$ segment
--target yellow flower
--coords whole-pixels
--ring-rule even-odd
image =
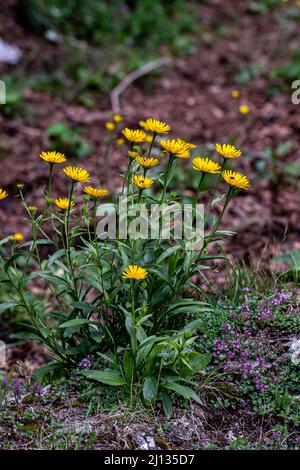
[[[125,128],[122,132],[122,133],[129,142],[136,143],[144,142],[146,139],[146,135],[143,131],[139,130],[132,130],[128,128]]]
[[[153,136],[148,134],[146,136],[145,142],[150,143],[152,142],[153,138]]]
[[[8,195],[8,193],[4,190],[0,188],[0,200],[1,200],[7,197]]]
[[[151,187],[154,183],[155,182],[151,179],[147,177],[145,177],[141,175],[134,175],[131,179],[132,183],[135,184],[138,188],[143,189],[147,189]]]
[[[149,168],[155,166],[159,163],[159,160],[155,158],[149,157],[145,157],[137,156],[136,159],[137,162],[142,166],[146,168]]]
[[[67,198],[58,198],[54,200],[55,205],[59,208],[63,210],[67,210],[69,207],[69,199]],[[74,203],[72,200],[71,202],[71,207],[75,206],[74,205]]]
[[[87,186],[84,188],[84,192],[88,194],[92,197],[96,199],[107,196],[109,193],[110,192],[106,189],[98,189],[91,186]]]
[[[147,131],[150,131],[157,134],[161,134],[169,132],[171,129],[171,127],[165,123],[155,119],[149,118],[144,122],[142,127]]]
[[[63,163],[67,160],[66,159],[65,155],[59,152],[53,151],[49,151],[45,152],[41,152],[39,156],[45,161],[51,164],[56,164]]]
[[[240,113],[243,114],[247,114],[251,111],[250,110],[249,106],[245,105],[241,105],[239,108]]]
[[[210,173],[214,174],[216,173],[220,173],[221,168],[220,165],[207,158],[204,158],[198,157],[193,160],[193,169],[204,173]]]
[[[189,148],[188,144],[186,142],[179,139],[176,140],[174,139],[170,140],[161,140],[160,143],[163,149],[174,156],[180,158],[188,158],[190,157]]]
[[[134,151],[129,151],[128,154],[131,158],[137,158],[139,156],[138,152]]]
[[[148,271],[145,269],[136,265],[130,265],[123,271],[122,275],[124,279],[144,280],[147,276],[148,275]]]
[[[37,212],[38,208],[35,206],[29,206],[28,209],[31,214],[35,214]]]
[[[143,120],[139,121],[139,123],[140,127],[144,128],[146,124],[145,121],[141,121]]]
[[[122,121],[124,119],[123,116],[119,115],[121,114],[115,114],[113,118],[114,122],[118,123]]]
[[[22,233],[17,232],[17,233],[14,234],[9,238],[13,241],[20,241],[20,242],[24,240],[24,237]]]
[[[123,145],[125,142],[126,141],[122,138],[118,138],[116,141],[117,145]]]
[[[227,158],[232,159],[241,156],[242,152],[239,150],[234,146],[229,144],[225,144],[221,145],[217,143],[215,147],[217,152],[225,158]]]
[[[77,167],[71,166],[69,166],[63,169],[63,170],[66,175],[71,179],[76,182],[89,182],[90,175],[89,174],[85,169]]]
[[[196,148],[197,146],[195,144],[189,143],[182,139],[178,139],[178,141],[184,144],[187,150],[191,150]]]
[[[221,173],[225,181],[231,186],[242,189],[247,189],[250,187],[250,183],[248,178],[244,175],[238,172],[235,172],[231,170],[225,170]]]
[[[110,122],[106,122],[105,125],[106,129],[110,131],[113,131],[115,128],[115,124],[113,122],[109,121]]]
[[[239,98],[240,94],[241,93],[237,90],[232,90],[232,94],[231,92],[233,98]]]

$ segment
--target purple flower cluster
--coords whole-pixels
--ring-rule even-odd
[[[93,364],[94,357],[93,355],[89,355],[80,361],[80,362],[78,366],[81,369],[89,369],[91,368]]]

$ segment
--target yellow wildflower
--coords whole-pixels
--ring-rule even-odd
[[[14,241],[20,242],[24,240],[24,237],[22,233],[17,232],[18,233],[13,234],[10,238],[13,242]]]
[[[189,158],[190,156],[189,150],[189,146],[185,141],[178,139],[174,139],[170,140],[161,140],[160,144],[165,151],[174,156],[180,158]]]
[[[118,123],[122,121],[124,119],[123,116],[119,115],[121,114],[115,114],[113,118],[114,122]]]
[[[146,168],[149,168],[155,166],[159,163],[159,160],[155,158],[149,157],[145,157],[137,156],[136,159],[137,162],[142,166]]]
[[[157,134],[161,134],[169,132],[171,129],[171,127],[165,123],[155,119],[149,118],[143,123],[143,127],[146,131],[150,131]]]
[[[84,188],[84,192],[92,197],[96,199],[107,196],[109,193],[110,192],[106,189],[98,189],[91,186],[87,186]]]
[[[45,161],[51,164],[56,164],[63,163],[67,160],[66,159],[65,155],[59,152],[53,151],[42,151],[39,156]]]
[[[0,188],[0,200],[1,200],[7,197],[8,195],[8,193],[4,190]]]
[[[221,173],[225,181],[231,186],[242,189],[247,189],[250,187],[250,183],[248,178],[244,175],[238,172],[235,172],[231,170],[225,170]]]
[[[115,124],[113,122],[109,121],[105,123],[105,126],[107,130],[112,131],[115,129]]]
[[[224,144],[222,145],[217,143],[215,147],[216,151],[225,158],[233,159],[234,158],[241,156],[242,152],[235,147],[235,146],[228,144]]]
[[[54,200],[55,205],[59,208],[63,210],[67,210],[69,207],[69,199],[67,198],[58,198]],[[71,202],[71,207],[75,206],[74,205],[74,203],[72,200]]]
[[[147,276],[148,275],[148,271],[144,268],[140,267],[136,265],[130,265],[123,271],[122,275],[124,279],[144,280]]]
[[[63,170],[66,175],[71,179],[76,182],[89,182],[90,175],[89,174],[85,169],[77,167],[71,166],[69,166],[63,169]]]
[[[126,141],[122,138],[118,138],[116,141],[117,145],[123,145],[125,142]]]
[[[241,93],[237,90],[232,90],[232,94],[231,92],[233,98],[239,98],[240,94]]]
[[[154,183],[155,182],[151,179],[147,177],[145,177],[141,175],[134,175],[131,179],[132,183],[135,184],[138,188],[143,189],[147,189],[151,187]]]
[[[216,173],[220,173],[221,168],[219,164],[214,162],[208,158],[206,158],[196,157],[193,161],[193,169],[204,173],[210,173],[214,174]]]
[[[122,133],[124,136],[129,142],[136,143],[144,142],[146,139],[146,135],[143,131],[139,130],[134,130],[127,128],[125,128],[122,132]]]
[[[247,114],[251,111],[250,110],[249,106],[245,105],[241,105],[239,108],[239,112],[242,114]]]

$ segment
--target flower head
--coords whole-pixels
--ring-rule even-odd
[[[63,170],[66,175],[71,179],[76,182],[89,182],[90,175],[89,174],[85,169],[77,167],[71,166],[69,166],[63,169]]]
[[[13,241],[17,241],[17,242],[19,241],[20,242],[24,240],[24,237],[22,233],[17,232],[17,233],[14,234],[9,238]]]
[[[112,132],[115,128],[115,126],[114,122],[109,121],[105,123],[105,125],[106,129]]]
[[[131,279],[138,280],[142,280],[146,278],[148,274],[148,271],[145,269],[136,265],[130,265],[123,271],[122,275],[124,279]]]
[[[216,173],[220,173],[221,168],[219,164],[214,162],[208,158],[206,158],[196,157],[193,161],[193,169],[204,173],[210,173],[214,174]]]
[[[118,138],[116,141],[117,145],[123,145],[125,142],[126,141],[122,138]]]
[[[239,91],[235,89],[234,91],[233,89],[231,94],[233,98],[239,98],[240,94],[240,93]]]
[[[122,130],[122,133],[124,136],[129,142],[136,143],[144,142],[146,139],[146,135],[143,131],[139,130],[133,130],[128,128],[124,128],[126,129]]]
[[[69,209],[69,199],[67,198],[58,198],[54,200],[55,205],[59,208],[63,210],[65,210]],[[72,200],[70,206],[72,207],[74,206],[74,202]]]
[[[154,181],[151,179],[147,177],[140,175],[134,175],[131,179],[132,183],[135,184],[138,188],[143,189],[147,189],[151,187],[153,185]]]
[[[56,164],[63,163],[67,160],[66,159],[65,155],[59,152],[53,151],[42,151],[39,156],[45,161],[51,164]]]
[[[231,170],[225,170],[221,173],[225,181],[231,186],[242,189],[247,189],[250,187],[250,183],[248,178],[244,175],[238,172],[235,172]]]
[[[250,110],[249,106],[245,105],[241,105],[239,108],[239,112],[242,114],[247,114],[251,111]]]
[[[109,193],[110,192],[106,189],[98,189],[91,186],[87,186],[84,188],[84,192],[92,197],[96,199],[107,196]]]
[[[187,142],[186,141],[182,139],[178,139],[178,141],[182,143],[186,148],[187,150],[191,150],[196,148],[198,147],[194,144]]]
[[[124,119],[122,115],[118,114],[117,114],[115,115],[114,115],[113,119],[115,123],[119,123],[120,122]]]
[[[136,161],[142,166],[146,168],[148,168],[156,166],[159,162],[159,161],[157,158],[147,157],[136,156]]]
[[[222,145],[217,143],[215,147],[217,152],[225,158],[233,159],[234,158],[241,156],[242,152],[235,147],[235,146],[228,144],[222,144]]]
[[[178,139],[173,139],[171,140],[161,140],[160,144],[165,151],[174,156],[180,158],[188,158],[190,157],[189,148],[189,143],[188,145],[185,141]]]
[[[148,118],[143,124],[142,127],[147,131],[149,131],[157,134],[161,134],[169,132],[171,129],[171,127],[167,124],[163,122],[152,118]]]
[[[4,190],[0,188],[0,200],[1,200],[7,197],[8,195],[8,193]]]

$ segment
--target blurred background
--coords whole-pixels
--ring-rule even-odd
[[[234,168],[249,175],[252,185],[250,190],[241,194],[226,215],[224,225],[237,232],[226,248],[234,260],[277,271],[289,269],[290,277],[300,271],[300,217],[299,192],[300,160],[299,149],[300,105],[292,103],[292,83],[300,78],[300,2],[295,0],[174,0],[111,0],[107,1],[81,0],[7,0],[0,2],[0,78],[6,85],[6,104],[0,104],[0,186],[10,192],[10,197],[0,202],[1,238],[17,231],[29,235],[30,228],[25,225],[21,206],[15,197],[17,183],[23,183],[30,205],[38,205],[46,179],[45,164],[37,158],[41,150],[58,150],[99,177],[112,191],[120,185],[119,173],[126,167],[126,147],[117,142],[120,125],[115,131],[110,147],[108,172],[104,155],[110,138],[106,123],[111,120],[112,112],[120,112],[125,118],[121,125],[134,126],[144,118],[155,117],[172,125],[173,135],[191,140],[198,145],[196,155],[209,156],[216,142],[232,143],[243,150],[243,157],[235,162]],[[173,188],[191,196],[197,184],[197,175],[193,174],[189,164],[176,174]],[[57,195],[64,195],[66,188],[63,180],[58,177],[56,183]],[[220,272],[220,283],[225,276]]]

